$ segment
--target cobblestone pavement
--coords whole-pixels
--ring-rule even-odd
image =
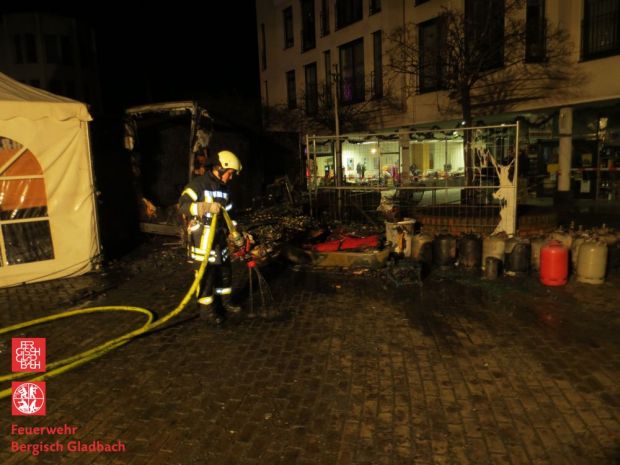
[[[47,381],[48,412],[46,417],[10,417],[10,399],[2,400],[0,464],[266,464],[331,464],[616,465],[620,462],[620,305],[620,273],[615,272],[603,286],[589,286],[572,282],[562,288],[544,288],[533,277],[490,282],[460,270],[433,271],[421,286],[391,287],[369,276],[288,270],[268,276],[283,316],[273,321],[249,320],[230,321],[222,328],[206,327],[190,308],[169,327],[139,338],[96,361]],[[69,307],[118,304],[145,306],[161,314],[176,305],[191,282],[192,274],[180,251],[154,242],[123,263],[123,273],[100,274],[0,290],[1,326]],[[48,361],[94,345],[141,324],[141,317],[121,313],[82,317],[23,331],[22,335],[48,337]],[[126,453],[112,454],[64,452],[33,455],[10,452],[10,442],[52,442],[57,439],[110,442],[119,439],[126,445]],[[11,436],[11,424],[49,426],[68,424],[79,428],[73,436]],[[9,373],[8,337],[3,337],[2,369]]]

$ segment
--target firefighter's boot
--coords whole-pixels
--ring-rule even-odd
[[[218,326],[222,325],[225,321],[225,315],[218,311],[215,304],[212,296],[199,298],[198,303],[200,318],[210,325],[214,326]]]
[[[215,292],[220,298],[221,306],[224,312],[232,314],[239,314],[241,311],[241,307],[232,304],[231,294],[233,289],[230,287],[226,287],[224,288],[216,288]]]
[[[241,307],[236,305],[233,305],[231,300],[231,296],[230,295],[228,296],[222,296],[222,306],[224,310],[228,313],[233,314],[239,314],[241,311]]]

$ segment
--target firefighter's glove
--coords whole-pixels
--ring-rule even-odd
[[[231,235],[232,242],[234,246],[236,249],[240,249],[244,247],[246,243],[246,241],[245,237],[241,234],[237,232]]]
[[[200,217],[204,216],[205,214],[210,213],[214,215],[219,213],[221,209],[221,205],[216,202],[197,202],[197,212]]]

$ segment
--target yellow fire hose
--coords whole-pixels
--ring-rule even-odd
[[[68,311],[32,320],[6,327],[0,329],[0,334],[4,334],[45,323],[80,315],[101,312],[137,312],[146,315],[147,321],[139,328],[76,355],[54,362],[47,364],[48,371],[29,379],[33,381],[41,381],[63,373],[97,358],[125,344],[134,338],[160,326],[181,313],[195,294],[208,262],[205,258],[201,265],[192,284],[181,301],[175,309],[162,318],[156,321],[153,312],[145,308],[126,306],[109,306],[93,307]],[[211,250],[217,224],[218,215],[214,215],[212,220],[208,237],[205,257],[208,257]],[[0,382],[8,381],[30,376],[31,373],[22,372],[0,376]],[[238,234],[226,210],[222,209],[223,216],[232,235]],[[11,388],[0,391],[0,399],[11,395]]]

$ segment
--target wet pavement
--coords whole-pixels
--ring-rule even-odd
[[[305,268],[266,269],[281,316],[271,320],[241,318],[218,328],[207,327],[191,307],[165,328],[141,337],[95,361],[47,381],[48,404],[46,417],[10,417],[10,399],[0,400],[2,441],[0,457],[1,464],[330,464],[456,464],[617,465],[620,461],[620,271],[614,271],[600,287],[571,282],[562,288],[544,287],[533,277],[484,280],[477,274],[455,269],[433,271],[422,283],[396,287],[376,273],[314,272]],[[68,308],[116,304],[146,306],[162,316],[179,302],[193,277],[181,249],[153,238],[107,272],[0,290],[0,325],[4,326]],[[57,322],[12,335],[48,338],[48,362],[92,346],[143,324],[140,316],[112,313]],[[122,453],[52,452],[35,456],[11,452],[11,442],[54,442],[122,441],[127,449]],[[78,428],[73,436],[11,434],[11,424],[46,426],[70,425]],[[8,337],[1,336],[3,373],[9,373]],[[235,287],[244,286],[246,274],[240,271]]]

